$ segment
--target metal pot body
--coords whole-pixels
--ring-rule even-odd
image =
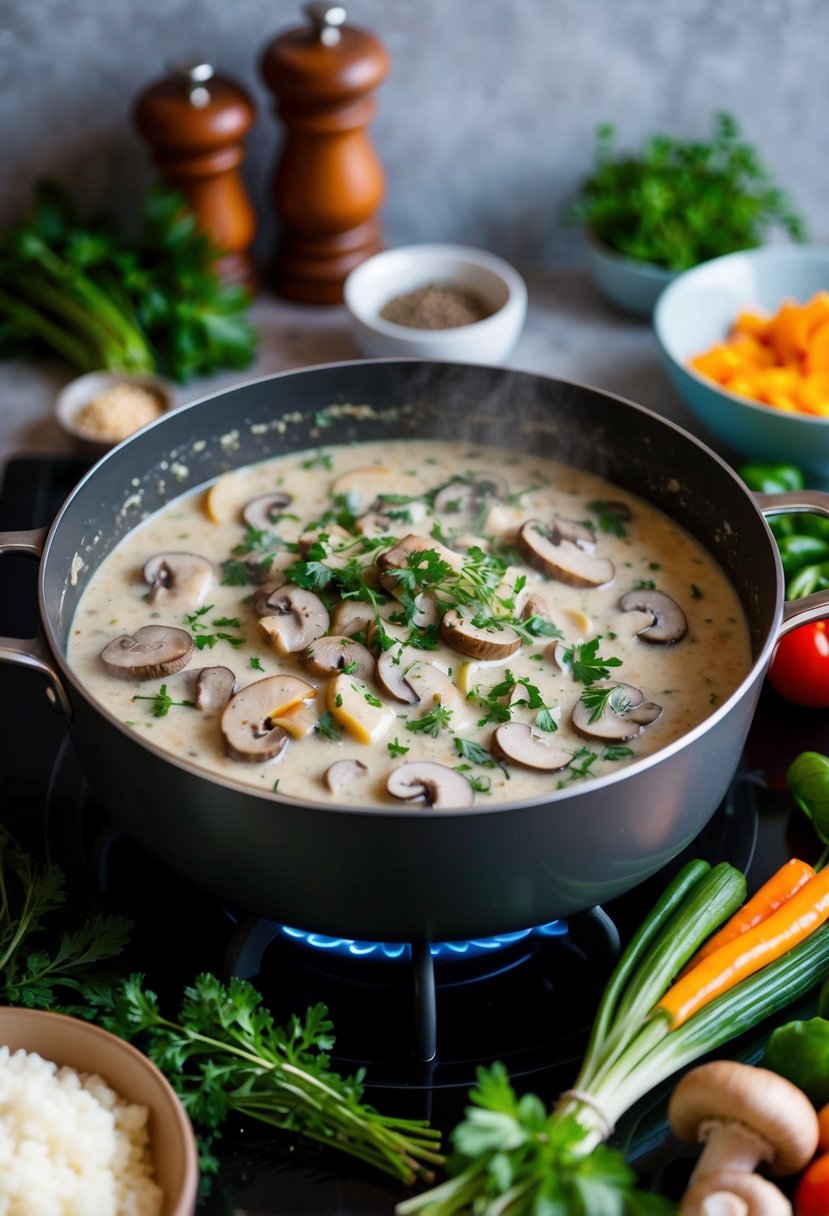
[[[332,365],[255,381],[169,414],[105,457],[76,488],[53,526],[43,550],[40,586],[42,623],[53,660],[52,683],[69,702],[72,740],[95,793],[116,822],[180,874],[235,906],[297,927],[350,937],[396,941],[450,940],[529,927],[611,899],[653,874],[696,836],[716,809],[735,771],[782,619],[782,574],[775,545],[763,515],[743,484],[719,458],[688,434],[638,406],[592,389],[509,370],[403,360]],[[358,809],[293,802],[209,777],[148,745],[89,699],[66,663],[65,648],[75,607],[89,577],[120,539],[171,498],[228,470],[288,451],[330,443],[426,436],[460,438],[537,452],[600,473],[665,511],[700,540],[728,572],[741,598],[750,627],[754,664],[740,688],[703,723],[663,751],[597,781],[573,784],[528,803],[445,812],[416,809]]]

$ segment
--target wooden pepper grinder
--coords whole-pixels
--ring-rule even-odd
[[[312,304],[340,303],[344,279],[352,268],[384,246],[376,213],[385,193],[384,173],[366,130],[377,109],[370,93],[388,76],[389,60],[385,46],[370,33],[345,25],[346,13],[343,7],[326,3],[307,3],[304,9],[311,23],[278,36],[265,50],[261,64],[264,80],[277,97],[277,112],[287,129],[273,184],[273,198],[281,226],[274,271],[274,289],[289,299]]]
[[[245,154],[241,141],[255,118],[255,109],[248,95],[233,81],[216,74],[209,62],[186,63],[174,69],[169,76],[150,85],[137,99],[133,118],[140,133],[151,144],[154,160],[166,180],[185,194],[199,226],[225,254],[216,263],[217,272],[228,281],[241,282],[253,290],[255,278],[250,250],[256,231],[256,217],[238,171]]]

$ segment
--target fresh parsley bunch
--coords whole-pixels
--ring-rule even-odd
[[[56,865],[38,863],[0,824],[0,1004],[19,1004],[32,1008],[50,1009],[67,1002],[74,993],[93,998],[107,989],[97,964],[121,954],[129,940],[132,925],[120,916],[94,916],[74,928],[57,933],[58,912],[61,926],[65,924],[66,902],[63,873]]]
[[[167,1075],[200,1134],[202,1170],[215,1170],[218,1164],[209,1151],[212,1138],[231,1111],[306,1137],[351,1155],[406,1183],[433,1180],[432,1166],[444,1162],[439,1152],[440,1133],[422,1121],[386,1117],[362,1101],[362,1073],[345,1078],[330,1067],[328,1053],[334,1042],[327,1010],[322,1004],[309,1007],[302,1017],[292,1016],[284,1027],[276,1024],[259,993],[248,981],[232,978],[226,985],[206,972],[185,989],[176,1020],[163,1015],[156,994],[144,986],[143,976],[134,974],[94,1002],[96,1017],[107,1029],[128,1040],[140,1037],[140,1044]]]
[[[770,230],[777,226],[797,242],[806,239],[805,225],[782,190],[775,183],[753,146],[741,139],[738,123],[727,113],[715,114],[709,140],[684,141],[659,133],[648,140],[639,154],[622,154],[615,148],[615,127],[605,123],[597,129],[594,172],[582,183],[581,198],[566,211],[568,221],[586,226],[606,246],[633,259],[681,271],[711,258],[761,244]]]
[[[109,215],[82,215],[70,194],[55,181],[37,183],[32,214],[13,228],[0,232],[0,358],[31,357],[48,350],[59,354],[82,370],[112,369],[140,372],[159,372],[181,382],[226,367],[246,367],[255,353],[256,337],[245,316],[248,297],[242,288],[222,282],[215,272],[216,251],[197,227],[182,195],[157,186],[145,198],[140,232],[131,240]]]

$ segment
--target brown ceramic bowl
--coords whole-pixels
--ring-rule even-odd
[[[164,1192],[162,1216],[194,1216],[198,1182],[197,1154],[194,1134],[187,1115],[167,1080],[150,1060],[131,1045],[91,1023],[59,1014],[14,1007],[0,1007],[0,1043],[12,1050],[22,1049],[81,1072],[99,1074],[123,1099],[149,1107],[150,1140],[156,1181]]]

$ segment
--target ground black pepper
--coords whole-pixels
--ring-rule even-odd
[[[434,330],[459,327],[477,322],[489,315],[491,311],[477,295],[450,284],[432,283],[393,298],[386,303],[380,312],[380,317],[395,324],[415,328]]]

